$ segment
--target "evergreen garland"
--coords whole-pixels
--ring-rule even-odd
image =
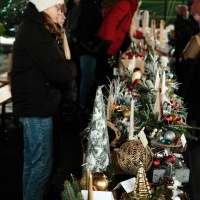
[[[72,177],[72,181],[66,180],[65,179],[64,185],[64,189],[61,193],[61,196],[62,200],[83,200],[83,197],[81,193],[81,189],[77,180],[73,178],[73,175]]]
[[[5,27],[3,23],[0,23],[0,36],[3,36],[5,32]]]

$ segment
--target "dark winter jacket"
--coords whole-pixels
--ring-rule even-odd
[[[89,52],[83,48],[80,44],[80,42],[85,41],[96,39],[96,37],[97,33],[102,21],[103,16],[102,16],[100,0],[81,0],[80,4],[78,5],[74,5],[70,6],[70,9],[67,15],[67,21],[66,28],[68,35],[69,42],[77,42],[78,47],[79,51],[79,55],[88,54]],[[71,1],[69,1],[70,5]]]
[[[175,56],[178,60],[182,54],[183,51],[186,46],[190,40],[192,36],[200,33],[200,29],[198,23],[194,20],[193,16],[189,16],[191,17],[187,20],[183,19],[179,19],[181,18],[179,17],[178,16],[175,22]]]
[[[52,116],[57,111],[61,96],[60,88],[66,87],[77,76],[73,69],[74,65],[72,61],[67,61],[61,52],[55,38],[48,32],[44,26],[44,20],[42,14],[38,12],[33,4],[29,3],[23,15],[23,21],[19,28],[13,47],[13,66],[11,78],[11,88],[13,104],[13,111],[15,116],[24,117],[45,117]]]
[[[177,78],[178,78],[178,82],[181,83],[179,89],[179,95],[183,98],[185,105],[186,103],[188,115],[187,116],[187,121],[190,125],[191,121],[197,121],[199,125],[200,121],[200,116],[199,118],[200,108],[198,88],[200,87],[200,83],[199,79],[200,75],[200,60],[199,58],[195,59],[183,59],[182,53],[192,36],[199,34],[200,30],[199,25],[194,19],[192,15],[188,20],[179,20],[179,23],[176,23],[175,36],[175,55],[176,61],[175,65]]]

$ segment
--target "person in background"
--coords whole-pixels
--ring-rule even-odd
[[[76,79],[73,79],[68,86],[61,89],[61,99],[58,112],[54,117],[54,151],[53,168],[50,182],[47,190],[45,196],[45,200],[54,199],[60,199],[60,195],[63,189],[63,184],[66,179],[71,179],[71,173],[77,178],[81,176],[82,154],[81,142],[79,134],[79,127],[73,123],[79,124],[77,101],[78,92],[77,90]],[[68,62],[72,62],[70,49],[68,43],[64,26],[66,19],[65,14],[67,10],[66,4],[61,5],[61,13],[58,17],[57,22],[57,27],[61,32],[63,36],[58,45],[61,52],[67,61]],[[74,163],[71,161],[69,164],[69,160],[75,160],[70,158],[76,156],[76,162]],[[74,64],[73,70],[74,70],[76,74],[76,65]],[[73,146],[71,144],[72,142]]]
[[[62,11],[60,16],[58,18],[58,22],[59,28],[60,28],[63,35],[63,39],[62,42],[59,43],[59,46],[61,50],[61,52],[63,52],[67,60],[71,60],[74,62],[71,58],[71,52],[66,34],[64,26],[66,21],[66,15],[67,9],[66,4],[63,4],[61,10]],[[69,88],[64,88],[62,101],[63,105],[62,103],[63,106],[64,104],[66,109],[66,106],[73,107],[75,107],[77,104],[78,93],[77,88],[77,80],[74,79],[69,86]],[[78,70],[77,69],[75,64],[74,71]]]
[[[114,64],[117,64],[114,59],[112,64],[112,58],[117,57],[118,59],[120,51],[126,51],[130,43],[130,33],[129,31],[132,24],[132,19],[134,15],[137,11],[142,1],[134,0],[104,0],[102,7],[104,19],[98,32],[98,36],[105,42],[103,50],[101,54],[99,54],[98,60],[97,85],[109,84],[108,77],[111,81],[113,78],[113,70]],[[111,61],[110,63],[107,61]],[[134,34],[137,32],[133,33]]]
[[[96,74],[97,58],[97,52],[92,52],[86,48],[83,44],[88,41],[93,41],[99,38],[96,36],[102,21],[101,3],[100,0],[80,0],[82,1],[73,0],[73,2],[68,1],[69,8],[69,12],[67,15],[67,19],[66,28],[68,35],[69,39],[69,43],[75,47],[71,49],[78,49],[77,54],[79,58],[80,75],[79,90],[79,104],[83,114],[84,114],[83,119],[90,117],[88,115],[90,111],[91,105],[93,104],[92,99],[93,101],[95,95],[92,91],[93,89],[93,85]]]
[[[187,3],[188,9],[190,13],[191,7],[191,6],[195,0],[188,0]]]
[[[175,57],[175,73],[177,76],[177,81],[180,82],[182,81],[178,78],[180,78],[181,68],[181,66],[179,69],[179,62],[180,54],[182,53],[184,46],[185,48],[185,43],[183,43],[183,46],[178,48],[178,46],[176,45],[176,41],[178,38],[177,39],[177,34],[179,34],[179,26],[182,30],[182,28],[186,22],[188,20],[189,16],[188,6],[186,5],[177,5],[175,9],[177,13],[176,18],[174,22],[174,38],[170,41],[170,45],[172,45],[175,49],[175,45],[176,47],[176,48],[175,52],[173,56]],[[181,45],[181,44],[182,43],[178,44]]]
[[[66,59],[69,60],[71,59],[71,53],[68,42],[65,31],[64,27],[63,27],[66,21],[66,16],[67,8],[65,3],[64,3],[61,8],[61,14],[58,18],[57,23],[58,24],[60,29],[61,29],[61,31],[63,34],[63,42],[61,44],[63,45],[61,45],[63,49],[60,50],[63,51],[64,51]]]
[[[186,46],[193,36],[200,33],[200,0],[195,0],[191,7],[191,12],[189,18],[179,25],[178,29],[175,30],[175,49],[176,67],[178,71],[177,77],[180,82],[179,94],[183,99],[188,109],[188,115],[187,120],[189,125],[193,125],[200,126],[200,103],[198,97],[198,92],[197,90],[200,86],[199,78],[200,76],[200,56],[193,59],[184,57],[183,52]],[[193,49],[194,50],[195,46]]]
[[[81,0],[69,0],[67,3],[67,11],[65,15],[66,15],[66,21],[64,25],[65,30],[66,30],[67,37],[69,44],[69,48],[70,46],[72,61],[73,59],[76,63],[78,67],[79,65],[79,60],[78,56],[79,48],[77,41],[77,31],[78,21],[80,13],[80,4]]]
[[[13,113],[17,118],[18,116],[23,126],[24,148],[23,182],[23,200],[42,200],[52,172],[53,152],[53,123],[52,119],[56,112],[57,113],[61,97],[61,93],[60,88],[67,87],[70,83],[76,77],[76,73],[72,70],[74,66],[73,63],[67,61],[65,57],[58,48],[58,44],[62,39],[62,34],[56,25],[57,20],[61,13],[61,7],[65,0],[30,0],[23,14],[23,20],[17,32],[13,48],[13,66],[11,74],[11,89],[13,105]]]

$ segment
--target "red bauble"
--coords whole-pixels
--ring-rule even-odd
[[[161,162],[160,159],[156,158],[154,158],[152,164],[154,167],[158,167],[159,166]]]
[[[139,52],[138,57],[144,57],[146,54],[144,51],[140,53]]]
[[[180,106],[179,104],[176,104],[173,106],[174,110],[178,110]]]
[[[140,79],[135,79],[133,83],[135,85],[139,85],[140,83]]]
[[[174,140],[175,144],[176,144],[181,140],[180,137],[181,136],[176,136]]]
[[[139,39],[145,38],[144,37],[143,32],[142,32],[138,30],[136,30],[134,34],[134,38]]]
[[[165,122],[169,123],[173,121],[173,116],[171,115],[167,115],[164,120]]]
[[[171,163],[175,163],[175,156],[171,155],[167,156],[165,159],[166,161]]]
[[[135,68],[134,68],[133,72],[140,72],[142,75],[142,71],[141,68],[137,67]]]
[[[176,123],[180,125],[184,123],[183,122],[182,118],[178,118],[174,121],[176,121]]]
[[[131,91],[132,91],[133,87],[134,86],[130,83],[128,83],[127,86],[128,90]]]
[[[132,59],[135,54],[136,53],[130,52],[126,53],[127,56],[128,54],[128,59]]]

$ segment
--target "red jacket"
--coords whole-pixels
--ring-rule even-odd
[[[102,40],[111,42],[111,44],[108,50],[107,49],[107,54],[112,55],[114,55],[118,53],[123,42],[126,36],[129,35],[129,30],[131,23],[132,18],[138,6],[138,1],[136,0],[119,0],[119,1],[111,6],[107,7],[104,11],[104,19],[100,28],[98,32],[98,36],[100,36]]]

